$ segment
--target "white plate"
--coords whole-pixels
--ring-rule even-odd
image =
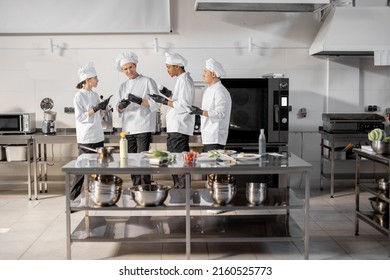
[[[210,153],[214,152],[228,155],[236,154],[238,152],[234,150],[227,150],[219,149],[217,150],[213,150],[209,151]]]
[[[260,158],[260,155],[256,154],[244,153],[240,153],[238,154],[234,154],[230,156],[239,161],[251,161],[256,160]]]
[[[201,155],[197,157],[196,160],[198,162],[212,162],[216,161],[217,158],[215,157],[209,157],[206,155]]]

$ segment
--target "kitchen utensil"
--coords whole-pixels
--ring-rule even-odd
[[[267,184],[265,183],[257,183],[251,182],[246,184],[246,197],[249,204],[253,205],[257,205],[262,204],[265,200],[267,196]]]
[[[109,175],[91,174],[90,179],[89,190],[90,196],[95,205],[102,206],[111,206],[116,204],[120,198],[122,190],[122,185],[123,181],[121,178],[114,175]]]
[[[158,206],[163,204],[167,197],[171,186],[167,186],[155,184],[147,184],[143,185],[138,185],[134,186],[129,189],[132,195],[133,200],[137,203],[137,205],[142,207],[149,206]]]
[[[371,206],[376,214],[386,214],[388,211],[389,204],[381,199],[377,197],[372,197],[368,199],[370,200]]]
[[[385,192],[388,192],[389,190],[390,181],[389,178],[382,178],[377,180],[378,186],[378,190]]]
[[[372,141],[371,142],[371,146],[374,151],[378,154],[390,154],[390,142],[387,142],[376,140]]]
[[[212,187],[210,191],[211,196],[216,205],[225,205],[230,203],[233,199],[236,193],[236,189],[235,185],[228,183],[224,183],[214,182]]]
[[[116,148],[111,146],[107,147],[102,147],[96,148],[96,149],[80,145],[80,148],[94,152],[99,154],[99,158],[106,158],[110,156],[111,156],[115,149]]]
[[[236,179],[234,175],[232,175],[226,174],[228,175],[220,174],[208,174],[207,177],[207,187],[212,188],[214,183],[215,182],[225,184],[231,184],[235,186],[236,184]]]
[[[40,106],[40,107],[44,112],[49,111],[53,108],[54,104],[53,100],[50,98],[45,98],[41,101]]]
[[[41,108],[44,112],[44,120],[42,124],[42,133],[45,134],[55,134],[56,132],[56,127],[55,122],[57,113],[50,110],[53,108],[54,104],[53,100],[50,98],[45,98],[41,101],[40,106]]]

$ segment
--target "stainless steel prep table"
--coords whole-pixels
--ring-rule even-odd
[[[47,144],[77,144],[76,132],[75,128],[65,128],[63,129],[57,129],[56,134],[52,135],[46,135],[40,132],[38,132],[33,135],[36,144],[37,145],[33,147],[36,148],[37,161],[36,161],[34,176],[36,184],[38,184],[40,192],[42,192],[42,184],[46,193],[47,189],[47,185],[50,183],[54,184],[59,183],[64,183],[64,179],[62,178],[53,177],[49,178],[48,176],[47,151]],[[112,144],[114,143],[118,145],[120,140],[119,131],[114,133],[105,134],[105,143]],[[159,134],[152,134],[152,143],[166,143],[167,137],[167,133],[163,133]],[[190,137],[190,143],[197,144],[201,144],[201,135],[195,135]],[[73,156],[61,157],[61,161],[65,161],[67,162],[77,157],[78,156]]]
[[[244,242],[267,241],[304,241],[304,258],[309,259],[309,207],[310,191],[309,172],[312,166],[292,153],[288,158],[271,158],[257,161],[253,164],[231,165],[224,162],[198,163],[191,165],[186,165],[180,157],[176,157],[176,161],[166,166],[150,166],[148,159],[143,158],[141,154],[129,154],[128,160],[120,161],[119,155],[114,154],[113,161],[99,161],[96,154],[84,154],[62,167],[66,180],[66,224],[67,246],[67,257],[71,260],[71,242],[116,242],[127,243],[138,242],[142,243],[149,242],[185,242],[187,259],[190,259],[191,251],[191,242]],[[69,196],[71,184],[70,177],[77,174],[185,174],[186,178],[185,199],[184,205],[172,205],[140,208],[135,206],[130,206],[125,203],[127,189],[124,187],[122,194],[123,201],[112,207],[96,207],[89,202],[88,194],[86,190],[86,204],[82,204],[71,202]],[[298,203],[291,202],[292,190],[288,188],[273,190],[284,192],[285,201],[273,204],[250,207],[245,203],[240,203],[224,206],[202,206],[191,204],[191,174],[210,174],[208,173],[223,174],[302,174],[305,185],[305,198]],[[117,217],[103,216],[116,211],[146,211],[150,210],[163,211],[168,209],[185,211],[183,232],[176,232],[172,230],[169,234],[146,234],[146,236],[130,237],[126,234],[127,226],[132,226],[131,218],[126,222],[128,216],[124,219],[123,215]],[[239,228],[237,235],[233,236],[220,232],[211,234],[196,232],[191,227],[191,221],[196,218],[190,211],[214,209],[230,211],[238,210],[248,214],[248,211],[259,211],[263,214],[274,210],[283,211],[284,215],[262,215],[250,216],[243,215],[236,219],[232,216],[214,216],[216,224],[228,222],[234,225],[235,229]],[[266,227],[269,235],[252,234],[250,230],[246,231],[245,227],[252,225],[258,230],[260,223],[267,219],[274,223],[281,220],[284,224],[285,236],[276,236],[272,234],[273,224]],[[293,228],[293,220],[289,214],[290,209],[298,209],[304,212],[304,230]],[[73,231],[70,214],[75,211],[85,211],[85,216],[77,228]],[[88,211],[94,211],[98,216],[90,216]],[[207,224],[207,220],[200,217],[200,223]],[[253,216],[258,220],[253,222]],[[177,224],[178,217],[174,218]]]
[[[28,190],[28,197],[31,201],[32,197],[32,187],[34,187],[34,194],[37,199],[37,188],[36,165],[35,166],[36,159],[36,152],[33,138],[31,134],[20,134],[16,135],[0,135],[0,144],[12,145],[16,144],[17,145],[25,145],[27,148],[27,180],[12,180],[9,178],[4,179],[6,180],[1,180],[0,184],[27,184]],[[32,150],[32,155],[30,154]],[[29,148],[32,147],[32,149]]]
[[[360,209],[360,192],[363,191],[367,192],[387,203],[390,204],[389,194],[385,195],[378,190],[378,185],[375,179],[382,178],[389,178],[390,174],[390,155],[379,155],[372,151],[368,151],[363,149],[357,149],[353,149],[356,155],[356,175],[355,192],[356,196],[355,201],[356,206],[355,209],[355,235],[359,235],[359,220],[363,221],[377,230],[387,237],[388,239],[389,257],[390,255],[390,231],[389,227],[390,223],[390,214],[377,216],[371,208],[370,210],[364,209]],[[387,169],[387,173],[385,177],[382,173],[377,174],[373,174],[374,178],[371,182],[362,182],[361,173],[361,164],[364,159],[384,165]]]

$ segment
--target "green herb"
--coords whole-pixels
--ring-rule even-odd
[[[160,158],[168,157],[169,154],[167,152],[159,151],[158,150],[153,152],[153,157]]]

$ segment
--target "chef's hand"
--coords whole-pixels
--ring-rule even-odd
[[[134,95],[130,93],[128,95],[128,100],[137,104],[140,105],[142,104],[142,98]]]
[[[131,102],[127,99],[123,99],[119,102],[118,106],[119,110],[120,108],[121,110],[126,108]]]
[[[170,98],[172,95],[172,91],[168,89],[164,86],[159,86],[159,92],[161,93],[168,98]]]
[[[168,104],[168,100],[162,96],[154,94],[150,95],[149,95],[151,99],[158,103],[163,103],[161,104],[166,105]]]
[[[96,105],[97,106],[92,107],[92,108],[95,113],[100,110],[105,110],[108,104],[108,102],[109,101],[105,100],[101,102]]]
[[[188,106],[189,114],[194,115],[203,115],[203,110],[198,107],[194,106]]]

